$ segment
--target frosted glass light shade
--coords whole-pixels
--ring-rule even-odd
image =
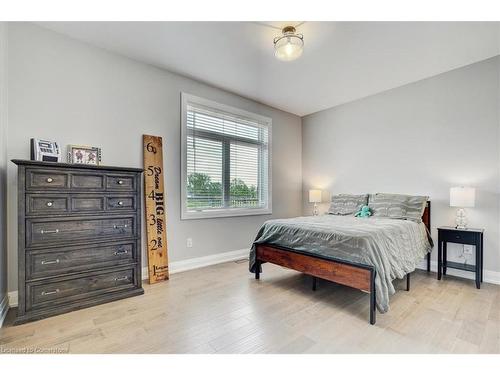
[[[302,55],[303,51],[303,40],[299,38],[294,36],[292,36],[283,38],[275,44],[275,57],[280,60],[285,61],[291,61],[296,59]]]
[[[302,55],[304,43],[302,34],[297,34],[295,28],[291,26],[286,26],[288,27],[283,28],[283,36],[278,37],[274,39],[275,57],[280,60],[285,61],[291,61],[296,59]]]
[[[475,207],[475,188],[469,187],[451,187],[450,190],[450,207],[458,207],[462,208],[469,207]]]
[[[322,200],[322,191],[320,190],[309,190],[309,202],[312,203],[320,203]]]

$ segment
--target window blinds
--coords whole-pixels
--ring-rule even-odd
[[[196,103],[188,103],[186,110],[187,141],[186,186],[186,205],[187,211],[202,211],[209,210],[266,208],[268,204],[268,144],[269,130],[267,124],[261,123],[255,120],[209,107]]]

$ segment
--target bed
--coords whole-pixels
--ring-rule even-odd
[[[360,218],[348,216],[325,215],[272,220],[266,221],[259,230],[250,252],[249,270],[255,274],[255,278],[259,280],[263,262],[272,263],[313,276],[313,290],[316,290],[316,278],[324,279],[369,293],[370,297],[370,324],[376,324],[376,309],[383,313],[389,309],[389,296],[395,292],[392,281],[406,277],[408,291],[410,287],[410,274],[424,257],[427,257],[427,271],[430,271],[430,252],[432,248],[432,241],[430,237],[430,215],[431,203],[427,200],[421,222],[384,218]]]

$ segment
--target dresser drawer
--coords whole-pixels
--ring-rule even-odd
[[[77,173],[75,172],[71,174],[70,182],[71,180],[70,186],[71,190],[75,190],[94,191],[103,191],[105,188],[105,182],[106,176],[102,173]]]
[[[26,171],[26,190],[40,190],[67,189],[69,186],[69,182],[70,174],[66,172],[58,171],[60,170],[40,169],[31,169],[27,168]]]
[[[60,195],[52,195],[48,194],[44,195],[40,195],[26,194],[26,214],[36,214],[49,215],[55,213],[65,213],[69,212],[69,197],[65,197]]]
[[[74,213],[97,212],[100,212],[104,210],[105,204],[104,202],[105,200],[104,196],[73,196],[70,198],[71,202],[71,212]]]
[[[29,282],[26,285],[26,310],[29,311],[35,308],[52,307],[98,296],[104,293],[109,293],[136,288],[138,276],[136,269],[132,268],[113,269],[84,276],[77,276],[61,278],[57,281]]]
[[[26,252],[26,278],[30,280],[38,278],[59,276],[74,272],[90,271],[96,269],[130,263],[137,261],[137,251],[135,241],[112,244],[91,245],[79,246],[71,246],[49,250],[36,250]]]
[[[135,179],[134,175],[120,174],[107,174],[107,183],[106,187],[108,191],[135,191],[136,189]]]
[[[135,196],[108,196],[106,200],[106,210],[109,211],[132,210],[136,210],[136,203]]]
[[[136,224],[137,219],[135,215],[130,217],[76,218],[46,219],[26,219],[26,247],[56,244],[69,244],[75,241],[90,241],[103,240],[112,238],[117,240],[132,237],[137,235]]]
[[[463,231],[458,231],[451,230],[447,231],[444,231],[440,233],[441,237],[445,242],[449,242],[463,244],[468,244],[472,245],[476,244],[476,240],[475,233]]]

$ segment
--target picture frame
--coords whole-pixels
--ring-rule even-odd
[[[101,165],[101,148],[92,146],[80,145],[68,145],[68,163],[73,164]]]

